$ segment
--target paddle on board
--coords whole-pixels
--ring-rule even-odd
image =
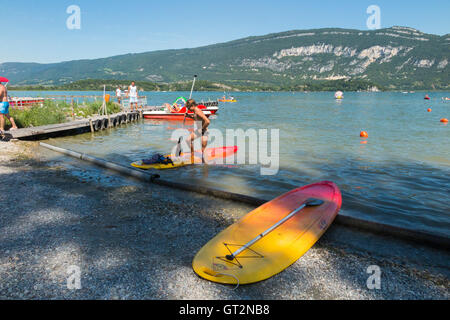
[[[305,203],[282,219],[250,241],[246,244],[241,247],[231,254],[226,256],[226,259],[231,261],[235,259],[235,257],[254,244],[262,238],[274,230],[292,217],[304,208],[306,207],[321,206],[325,201],[318,199],[310,198],[305,201]]]

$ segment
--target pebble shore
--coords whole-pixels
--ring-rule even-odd
[[[450,253],[443,251],[333,225],[314,247],[288,269],[265,281],[236,288],[209,282],[197,276],[190,265],[197,251],[219,232],[254,208],[250,206],[153,185],[140,183],[117,175],[123,183],[105,185],[94,179],[83,179],[74,175],[64,165],[50,165],[36,154],[39,147],[35,142],[0,142],[0,280],[0,299],[238,299],[449,299]],[[368,289],[367,281],[371,274],[367,272],[370,266],[377,266],[381,272],[380,289]],[[73,273],[73,265],[80,271],[80,288],[68,288],[68,281]]]

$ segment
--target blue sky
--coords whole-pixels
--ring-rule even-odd
[[[369,5],[378,5],[381,10],[381,28],[396,25],[413,27],[427,33],[442,34],[450,33],[450,1],[446,0],[409,1],[399,0],[382,1],[378,0],[311,0],[307,1],[293,0],[244,0],[210,1],[202,0],[183,1],[177,0],[160,1],[146,0],[132,0],[124,1],[106,0],[10,1],[0,0],[1,23],[3,32],[0,49],[0,62],[36,62],[45,63],[81,59],[101,58],[120,54],[193,47],[228,41],[250,36],[299,29],[330,27],[350,28],[367,30],[366,21],[368,17],[366,10]],[[66,21],[69,16],[65,10],[71,5],[78,5],[81,10],[81,30],[69,30],[66,26]]]

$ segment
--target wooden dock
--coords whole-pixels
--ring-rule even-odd
[[[50,136],[64,135],[71,133],[94,132],[116,127],[128,123],[134,122],[142,118],[142,112],[122,112],[114,114],[101,116],[95,116],[90,118],[82,119],[64,123],[48,125],[36,127],[24,128],[5,132],[2,138],[7,140],[14,139],[41,139]]]

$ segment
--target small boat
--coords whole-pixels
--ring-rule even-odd
[[[194,120],[185,116],[186,110],[185,104],[186,106],[187,99],[184,97],[178,97],[172,105],[167,103],[160,107],[158,107],[153,110],[143,112],[143,117],[147,119],[153,119],[181,121],[187,120],[188,121]],[[209,117],[213,114],[215,114],[219,111],[218,102],[211,101],[206,102],[202,102],[196,106],[202,110],[205,116]],[[188,114],[193,114],[193,112],[189,111]]]
[[[219,111],[218,102],[210,101],[206,102],[202,101],[197,105],[198,108],[211,112],[211,114],[215,114]],[[180,97],[175,100],[175,102],[170,106],[169,110],[175,108],[179,110],[180,110],[185,107],[187,100],[185,97]]]
[[[344,98],[343,93],[342,91],[337,91],[335,94],[335,99],[340,100]]]
[[[226,94],[226,93],[225,91],[223,97],[218,99],[219,102],[225,102],[234,103],[238,101],[234,98],[235,97],[229,96],[227,99]]]
[[[184,121],[184,120],[188,121],[192,121],[194,120],[188,117],[185,117],[185,114],[186,108],[184,107],[177,112],[171,112],[166,109],[158,110],[147,111],[143,112],[143,117],[146,119],[156,119],[167,120]],[[203,113],[204,113],[206,117],[210,117],[212,113],[210,111],[204,110]],[[188,114],[193,114],[193,112],[188,112]]]
[[[9,102],[12,107],[26,107],[31,106],[35,104],[40,104],[44,103],[44,98],[21,97],[20,97],[12,97]]]

